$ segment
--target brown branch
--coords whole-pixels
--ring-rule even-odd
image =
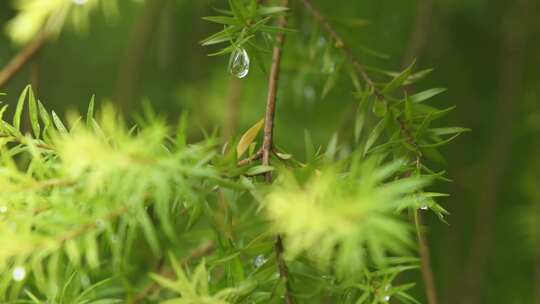
[[[411,42],[402,64],[404,68],[410,65],[421,55],[424,50],[428,35],[430,31],[430,27],[433,7],[433,0],[421,0],[418,6],[418,10]],[[428,303],[437,303],[436,287],[434,283],[433,272],[431,266],[431,257],[427,238],[421,229],[423,229],[423,216],[418,210],[414,210],[414,219],[417,235],[417,239],[419,248],[419,252],[422,261],[421,266],[421,270],[424,281]],[[422,154],[416,143],[414,137],[402,119],[398,117],[397,120],[406,138],[407,142],[415,148],[417,156],[416,159],[416,166],[419,166]]]
[[[3,138],[9,140],[7,141],[15,142],[23,144],[27,144],[27,138],[26,138],[22,136],[17,136],[6,134],[0,134],[0,138]],[[41,142],[37,139],[35,139],[36,143],[31,143],[37,147],[46,150],[54,151],[54,148],[42,142]]]
[[[406,142],[414,148],[416,156],[415,162],[418,164],[420,161],[421,156],[422,158],[422,153],[411,131],[407,126],[405,122],[402,118],[398,117],[396,117],[396,121],[398,124],[401,132],[405,138]]]
[[[333,28],[324,16],[313,6],[309,0],[300,0],[317,21],[335,42],[335,46],[343,51],[346,58],[355,68],[360,75],[371,89],[380,102],[388,103],[384,95],[378,89],[367,73],[363,65],[355,58],[354,53],[344,42],[342,38]],[[431,266],[431,262],[426,238],[421,231],[417,231],[420,250],[422,273],[429,304],[437,304],[436,291]],[[415,148],[416,152],[415,163],[419,164],[421,156],[420,150],[416,141],[402,119],[396,118],[396,123],[399,125],[401,132],[409,144]],[[419,213],[417,216],[420,217]]]
[[[276,41],[276,45],[273,50],[272,65],[268,85],[268,91],[265,116],[264,134],[262,150],[262,161],[263,165],[269,165],[270,157],[273,144],[273,134],[275,110],[278,85],[279,80],[280,66],[282,51],[282,47],[284,43],[285,37],[284,33],[278,33]],[[281,17],[278,25],[285,28],[287,20],[286,17]],[[267,173],[266,181],[270,183],[272,180],[272,175]],[[284,0],[284,4],[286,5],[288,1]]]
[[[0,88],[4,87],[35,55],[42,49],[45,44],[46,38],[46,34],[43,32],[41,32],[4,67],[0,72]]]
[[[273,51],[271,71],[269,77],[264,130],[264,136],[262,150],[262,165],[269,165],[273,146],[273,133],[276,101],[279,79],[281,58],[282,54],[282,49],[285,39],[285,34],[281,31],[277,36],[275,45]],[[292,295],[289,279],[289,272],[283,256],[284,251],[282,237],[278,234],[275,244],[276,259],[280,276],[282,280],[284,280],[286,288],[285,295],[285,303],[290,304],[294,303],[294,299]],[[284,15],[279,18],[278,26],[283,28],[287,26],[287,17]],[[267,183],[272,183],[272,172],[267,172],[265,175],[265,179]],[[282,7],[288,7],[288,0],[282,0]]]
[[[61,186],[69,186],[74,184],[75,183],[73,180],[63,179],[47,179],[49,180],[39,181],[34,183],[34,184],[28,186],[23,190],[28,191],[37,191],[49,188]]]
[[[422,215],[418,210],[414,210],[415,223],[420,256],[422,261],[421,266],[421,270],[424,280],[426,295],[429,303],[437,303],[436,286],[435,288],[433,277],[432,268],[430,267],[431,263],[430,250],[429,252],[428,242],[426,237],[422,230],[423,224]]]
[[[55,245],[59,248],[67,242],[80,236],[89,231],[98,227],[98,222],[88,222],[84,224],[64,233],[60,235],[54,240],[48,239],[42,242],[36,243],[26,243],[20,247],[14,248],[6,248],[5,255],[9,257],[10,256],[23,255],[34,252],[51,249],[51,245]],[[123,215],[128,211],[127,206],[103,216],[102,220],[111,221]]]
[[[249,157],[245,159],[241,160],[236,164],[239,166],[243,166],[251,163],[261,158],[263,154],[263,150],[261,149],[259,149],[256,153]]]
[[[342,38],[334,29],[327,20],[326,17],[321,14],[319,10],[314,7],[309,0],[300,0],[317,21],[334,41],[336,48],[341,49],[347,59],[355,68],[367,84],[372,88],[376,88],[373,82],[367,73],[363,65],[355,58],[354,53],[344,42]],[[379,92],[375,89],[375,94],[379,97]]]

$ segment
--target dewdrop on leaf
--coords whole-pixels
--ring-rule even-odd
[[[229,70],[231,74],[240,79],[241,79],[248,75],[250,66],[250,60],[246,50],[242,48],[238,48],[231,55],[229,62]]]

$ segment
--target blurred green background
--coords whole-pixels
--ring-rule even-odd
[[[438,186],[452,195],[439,202],[450,212],[445,225],[432,215],[426,217],[435,277],[441,303],[540,303],[540,245],[536,238],[540,229],[540,138],[540,4],[538,0],[474,0],[468,1],[436,0],[332,0],[312,1],[330,19],[365,66],[397,71],[417,57],[416,70],[434,68],[433,73],[414,88],[447,87],[448,91],[436,99],[439,107],[458,106],[446,119],[445,124],[467,127],[473,130],[444,149],[447,173],[454,182]],[[101,14],[93,14],[88,32],[82,35],[68,28],[56,40],[48,41],[41,53],[1,91],[9,93],[3,101],[13,104],[26,84],[32,83],[41,102],[60,114],[72,109],[84,111],[92,94],[100,101],[113,100],[128,116],[141,111],[145,100],[150,101],[153,108],[174,122],[185,109],[190,113],[193,138],[201,135],[200,131],[219,127],[226,134],[240,134],[264,116],[267,74],[253,62],[248,78],[236,81],[227,71],[228,57],[207,57],[211,49],[200,46],[199,41],[221,28],[204,21],[200,17],[216,14],[213,8],[226,8],[226,1],[198,0],[194,1],[168,0],[124,1],[120,2],[120,15],[114,19],[105,19]],[[276,139],[277,145],[300,158],[304,158],[304,132],[308,130],[316,146],[326,146],[333,134],[338,131],[341,145],[346,149],[352,135],[353,123],[351,116],[357,102],[352,93],[354,89],[347,75],[347,62],[328,46],[328,39],[298,1],[292,1],[291,27],[299,30],[287,37],[278,101]],[[3,33],[0,37],[0,68],[22,49],[13,45]],[[8,1],[0,1],[0,23],[2,27],[16,14]],[[343,69],[330,92],[324,90],[333,69]],[[413,279],[419,282],[414,294],[420,299],[424,298],[422,284],[418,273]],[[269,53],[262,64],[268,69],[270,58]]]

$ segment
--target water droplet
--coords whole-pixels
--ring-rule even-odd
[[[386,302],[389,302],[391,297],[387,295],[388,296],[386,296],[382,299]]]
[[[86,4],[87,0],[72,0],[74,4],[81,6],[85,4]]]
[[[422,210],[428,210],[429,209],[427,205],[423,205],[419,208]]]
[[[250,64],[250,60],[246,50],[242,48],[239,48],[232,53],[230,58],[229,65],[229,69],[230,73],[238,78],[243,78],[248,75],[249,71]]]
[[[253,264],[255,268],[258,268],[265,264],[267,260],[265,259],[264,255],[259,255],[254,258]]]
[[[8,209],[7,206],[0,206],[0,213],[6,213]]]
[[[26,271],[24,267],[19,266],[15,267],[12,273],[12,279],[18,282],[22,281],[25,277],[26,275]]]

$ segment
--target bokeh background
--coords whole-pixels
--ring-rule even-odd
[[[438,186],[452,195],[439,202],[450,212],[446,225],[430,214],[425,216],[440,302],[444,304],[467,303],[540,303],[540,242],[536,239],[540,230],[540,106],[540,5],[539,0],[363,0],[313,0],[314,4],[327,16],[366,66],[397,71],[416,59],[416,70],[434,68],[433,73],[414,88],[446,87],[450,89],[434,101],[440,107],[457,106],[445,120],[446,125],[464,126],[473,129],[443,150],[447,174],[454,182]],[[80,34],[68,28],[56,39],[47,42],[45,48],[2,91],[9,94],[3,101],[13,105],[25,84],[32,83],[40,100],[49,108],[61,114],[71,110],[84,111],[92,94],[101,102],[113,101],[129,118],[142,111],[145,102],[174,122],[182,111],[189,111],[191,119],[190,129],[195,139],[202,131],[219,127],[226,137],[241,133],[263,117],[267,74],[254,63],[246,79],[236,80],[227,71],[228,57],[207,57],[211,49],[202,47],[199,42],[220,27],[204,21],[200,17],[216,14],[213,8],[226,8],[226,1],[210,0],[159,0],[131,1],[120,1],[120,15],[112,20],[94,13],[87,33]],[[298,2],[292,1],[291,25],[299,32],[288,35],[278,101],[276,138],[277,145],[303,159],[305,133],[307,129],[316,146],[326,146],[334,133],[338,132],[341,144],[345,147],[353,128],[350,114],[358,101],[351,94],[354,89],[347,75],[347,63],[328,47],[328,39]],[[0,36],[0,69],[22,48],[14,45],[3,32]],[[4,0],[0,2],[0,27],[4,26],[15,14],[10,1]],[[418,299],[423,299],[423,287],[418,273],[411,279],[419,281],[414,293]],[[334,69],[344,69],[340,77],[328,80]],[[324,88],[330,80],[335,84],[329,91]],[[262,65],[269,67],[269,54]]]

